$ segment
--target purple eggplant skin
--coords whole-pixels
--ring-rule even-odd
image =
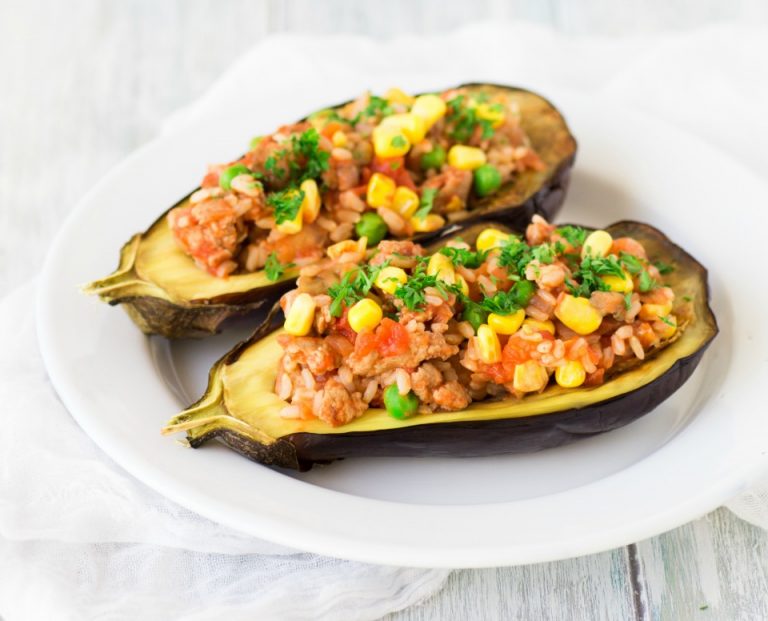
[[[84,286],[84,292],[97,295],[111,305],[121,305],[140,329],[147,334],[157,334],[170,338],[204,337],[218,332],[227,318],[250,313],[259,308],[268,308],[296,281],[297,269],[287,270],[277,282],[268,281],[262,272],[232,276],[224,281],[206,273],[176,247],[166,221],[168,209],[143,233],[135,235],[122,247],[118,269],[108,276]],[[548,100],[522,88],[491,84],[466,84],[468,90],[490,94],[502,91],[515,100],[521,108],[521,124],[546,166],[545,171],[527,171],[517,175],[496,193],[486,198],[470,197],[466,213],[454,215],[447,226],[435,232],[413,237],[416,242],[427,243],[472,222],[495,220],[515,228],[524,228],[536,213],[551,221],[563,205],[578,145],[562,115]],[[182,288],[175,284],[195,282],[195,287]],[[190,194],[170,209],[186,204]]]
[[[239,344],[214,365],[206,392],[202,398],[172,420],[163,433],[186,431],[189,445],[198,447],[215,438],[252,460],[265,464],[305,471],[316,464],[360,456],[463,457],[529,452],[556,447],[627,425],[655,408],[687,381],[718,332],[716,319],[709,305],[707,270],[689,254],[652,226],[625,220],[605,228],[615,237],[633,236],[644,244],[651,258],[670,263],[676,268],[665,280],[676,291],[681,307],[674,307],[683,327],[663,348],[649,354],[643,362],[635,360],[624,364],[599,387],[564,390],[550,385],[540,397],[540,404],[546,399],[545,413],[525,414],[532,397],[493,402],[510,405],[498,408],[493,418],[467,420],[475,403],[467,410],[456,412],[452,422],[430,422],[429,414],[411,419],[401,426],[348,431],[341,427],[322,433],[297,431],[294,422],[285,422],[285,432],[267,436],[232,414],[232,410],[245,411],[240,405],[248,403],[249,395],[226,393],[222,388],[222,369],[244,363],[242,358],[281,325],[282,316],[277,305],[249,339]],[[460,231],[461,237],[470,244],[486,225],[474,224]],[[447,235],[430,246],[433,251],[453,236]],[[574,407],[574,400],[581,398],[581,405]],[[231,408],[235,399],[239,408]],[[255,439],[260,434],[266,441]]]

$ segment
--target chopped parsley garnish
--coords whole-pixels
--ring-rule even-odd
[[[559,242],[552,244],[543,244],[531,247],[532,258],[542,264],[550,264],[554,262],[555,256],[564,250],[564,246]]]
[[[671,273],[676,269],[673,265],[665,263],[661,261],[655,261],[653,264],[657,269],[661,275],[665,275]]]
[[[465,95],[458,95],[447,102],[447,118],[450,128],[448,133],[451,138],[461,143],[468,141],[475,131],[478,126],[482,128],[481,136],[484,140],[493,137],[494,131],[491,122],[488,120],[478,118],[475,108],[468,105],[467,99]]]
[[[619,258],[621,264],[630,274],[635,275],[640,274],[644,269],[644,265],[642,261],[635,256],[621,251]]]
[[[686,302],[690,302],[692,301],[692,297],[687,295],[684,295],[682,299]]]
[[[526,280],[522,280],[515,283],[508,292],[502,291],[498,291],[492,296],[485,297],[479,304],[481,308],[489,312],[504,315],[512,314],[527,306],[535,292],[535,285],[531,282]]]
[[[464,266],[471,269],[478,268],[485,260],[490,251],[471,251],[463,248],[449,247],[440,248],[440,253],[446,256],[450,259],[454,266]]]
[[[417,211],[415,212],[413,217],[421,220],[427,216],[433,207],[435,198],[437,194],[437,188],[424,188],[420,200],[420,205]]]
[[[626,310],[629,311],[632,305],[632,294],[628,292],[624,294],[624,305]]]
[[[654,280],[646,270],[642,270],[639,276],[638,281],[638,287],[641,292],[647,292],[656,287],[658,283]]]
[[[406,139],[402,135],[397,135],[391,139],[390,143],[392,147],[399,148],[406,147],[407,143]]]
[[[602,279],[601,276],[614,276],[624,279],[624,273],[618,259],[614,256],[598,257],[588,255],[583,258],[579,267],[574,273],[574,277],[580,280],[582,284],[578,284],[568,279],[566,281],[566,287],[572,295],[580,297],[589,297],[593,291],[606,291],[611,289]]]
[[[295,267],[295,263],[281,264],[276,253],[272,252],[268,257],[264,267],[268,280],[275,281],[280,279],[288,268]]]
[[[379,115],[384,116],[392,115],[394,111],[386,99],[374,95],[370,95],[369,102],[362,114],[367,117],[371,117]]]
[[[668,325],[672,327],[676,327],[676,325],[673,321],[669,320],[671,319],[667,316],[663,317],[659,317],[659,320]]]
[[[424,290],[428,287],[435,288],[440,296],[447,300],[450,293],[461,295],[461,289],[459,285],[447,283],[435,275],[426,275],[426,261],[421,261],[416,267],[413,273],[406,282],[397,287],[394,293],[395,297],[399,298],[409,310],[414,311],[423,307],[426,303],[426,295]]]
[[[557,228],[555,232],[567,240],[570,245],[576,248],[582,246],[586,238],[587,232],[582,227],[570,225],[567,225],[562,227]]]
[[[321,176],[324,171],[328,170],[329,164],[330,153],[319,148],[320,135],[315,128],[309,128],[299,135],[292,135],[291,140],[292,150],[295,157],[302,161],[303,165],[296,181],[299,183],[307,179],[315,179]]]
[[[529,246],[517,237],[511,236],[504,244],[501,249],[498,259],[499,265],[508,269],[512,268],[517,274],[524,274],[526,265],[532,260],[532,255]]]
[[[281,224],[295,219],[298,213],[304,198],[304,192],[294,188],[290,188],[285,190],[271,193],[267,197],[267,204],[273,208],[276,224]]]
[[[536,246],[529,246],[521,240],[515,237],[511,237],[502,247],[498,259],[498,264],[519,275],[524,277],[528,264],[535,260],[542,264],[550,264],[554,262],[555,257],[564,250],[563,244],[559,242],[552,244],[547,243]]]
[[[371,289],[380,271],[389,264],[389,260],[379,265],[363,265],[346,273],[339,283],[329,286],[327,293],[332,299],[330,307],[330,312],[333,317],[340,317],[344,307],[348,307],[365,297]]]

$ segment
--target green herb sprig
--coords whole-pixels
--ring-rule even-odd
[[[282,264],[279,260],[276,253],[272,252],[268,257],[264,267],[268,280],[273,281],[273,282],[279,280],[283,275],[287,269],[295,267],[295,263]]]

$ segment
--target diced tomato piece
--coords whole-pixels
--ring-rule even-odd
[[[410,339],[406,328],[401,324],[388,318],[384,318],[376,330],[377,344],[377,349],[387,356],[403,355],[409,351]]]
[[[212,171],[206,174],[201,183],[201,188],[206,188],[217,187],[219,184],[219,173],[215,171]]]
[[[350,326],[347,319],[348,309],[345,307],[341,316],[335,320],[334,331],[344,336],[353,344],[355,344],[358,335]],[[364,333],[361,337],[361,339],[372,336],[372,333]]]
[[[371,165],[371,171],[384,174],[392,178],[398,186],[405,186],[411,189],[416,189],[416,185],[405,167],[404,156],[392,158],[383,158],[375,157]]]
[[[502,351],[502,361],[504,365],[508,367],[523,363],[531,359],[531,355],[539,343],[526,340],[516,335],[511,335]],[[554,340],[554,336],[547,331],[539,331],[544,340]]]
[[[605,368],[598,368],[595,372],[588,374],[584,382],[584,386],[596,386],[600,385],[604,382]]]
[[[330,121],[325,125],[320,133],[327,138],[331,139],[335,132],[338,131],[343,130],[344,127],[343,124],[337,121]]]
[[[507,364],[503,361],[498,363],[482,365],[480,369],[483,372],[489,375],[496,384],[505,384],[513,380],[514,374],[514,364]]]
[[[635,334],[640,342],[643,346],[643,348],[647,350],[658,342],[658,338],[650,323],[644,322],[638,322],[635,326]]]
[[[357,337],[356,349],[360,354],[365,355],[375,350],[379,351],[383,356],[394,356],[403,354],[408,352],[410,343],[410,339],[406,328],[400,324],[388,318],[384,318],[377,328],[371,332],[361,332]]]
[[[615,238],[609,253],[619,255],[621,251],[642,259],[647,259],[647,255],[645,250],[641,243],[630,237]]]

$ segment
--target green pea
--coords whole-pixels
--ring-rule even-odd
[[[420,165],[423,170],[432,169],[440,169],[446,160],[446,154],[445,149],[439,146],[436,146],[430,151],[423,154],[421,158]]]
[[[525,308],[529,303],[535,292],[535,286],[531,281],[525,280],[520,280],[514,284],[510,291],[513,301],[521,308]]]
[[[474,188],[477,195],[483,197],[490,195],[497,191],[501,185],[501,175],[498,169],[494,166],[490,164],[484,164],[474,170]]]
[[[392,384],[385,389],[383,396],[386,409],[391,416],[397,419],[404,419],[414,415],[418,412],[420,402],[418,398],[412,391],[404,395],[400,394],[397,384]]]
[[[358,238],[367,237],[367,246],[370,247],[376,246],[387,234],[388,228],[381,216],[374,212],[370,211],[363,214],[357,223],[355,228]]]
[[[464,309],[462,313],[462,320],[470,322],[476,333],[480,325],[486,323],[487,319],[487,313],[479,306],[475,304],[468,304]]]
[[[222,172],[219,179],[220,187],[226,190],[231,190],[231,181],[236,177],[243,174],[251,174],[251,170],[243,164],[236,164],[229,167]]]

